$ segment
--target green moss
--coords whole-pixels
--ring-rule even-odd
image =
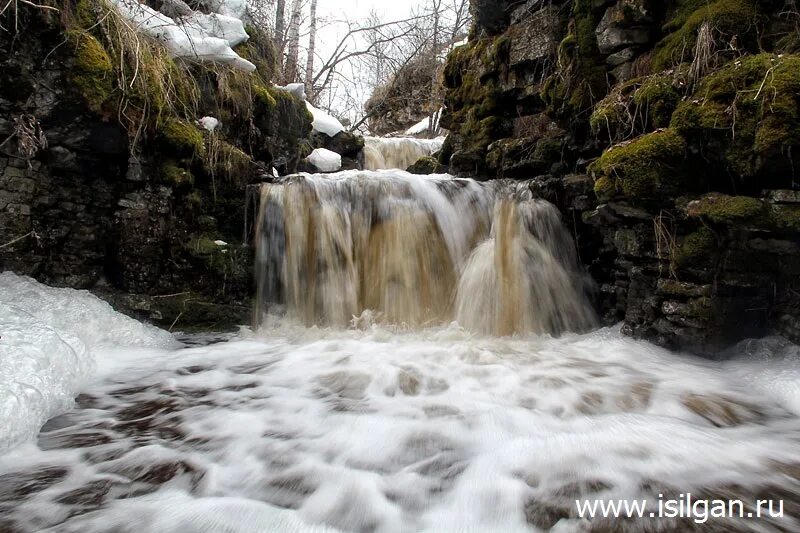
[[[168,162],[162,165],[160,173],[163,181],[177,188],[188,187],[194,185],[194,177],[190,170],[183,168],[172,162]]]
[[[552,113],[562,116],[568,116],[581,113],[589,109],[606,95],[608,88],[604,58],[599,52],[595,30],[604,11],[597,8],[591,0],[576,0],[573,4],[569,31],[558,47],[558,60],[559,68],[543,83],[540,95]]]
[[[79,0],[75,3],[74,10],[74,17],[79,27],[89,30],[88,29],[96,26],[103,13],[103,7],[99,0]]]
[[[666,193],[672,193],[680,190],[683,173],[681,169],[686,148],[684,139],[673,129],[667,129],[638,137],[631,142],[615,146],[606,152],[596,161],[590,165],[590,171],[594,173],[597,179],[605,178],[616,180],[622,193],[629,198],[656,198]]]
[[[207,151],[208,156],[205,162],[206,168],[213,176],[222,178],[228,183],[238,186],[248,182],[255,168],[255,164],[252,158],[242,150],[222,140],[217,139],[210,143],[210,147]]]
[[[793,147],[800,143],[800,56],[762,54],[754,56],[747,56],[732,62],[705,78],[693,97],[680,104],[673,116],[671,125],[685,135],[694,135],[703,143],[721,144],[724,151],[723,156],[729,170],[740,176],[753,176],[774,158],[787,157]]]
[[[165,120],[160,129],[160,133],[166,144],[178,154],[190,156],[195,155],[201,155],[204,151],[204,140],[203,135],[199,128],[187,121],[174,118],[169,118]]]
[[[710,228],[702,227],[697,231],[686,236],[679,240],[677,247],[673,256],[673,267],[683,267],[699,265],[702,266],[707,266],[712,260],[717,248],[717,239],[714,233]]]
[[[746,45],[755,39],[757,28],[756,21],[758,14],[754,0],[718,0],[711,2],[704,0],[678,1],[678,8],[670,22],[664,28],[670,32],[657,46],[652,65],[659,71],[686,61],[691,61],[699,29],[706,22],[710,23],[721,43],[727,43],[736,35],[741,45]]]
[[[77,89],[83,97],[90,109],[96,112],[100,112],[105,102],[110,98],[113,91],[114,77],[113,73],[114,69],[111,58],[97,39],[85,31],[70,31],[67,35],[69,41],[75,48],[74,65],[69,74],[70,81]]]
[[[241,44],[234,48],[239,56],[252,62],[256,67],[256,71],[259,78],[263,81],[267,82],[273,79],[278,69],[277,54],[272,40],[268,34],[260,29],[252,25],[246,25],[245,30],[250,38],[245,43]]]
[[[633,94],[633,100],[636,105],[644,109],[644,113],[652,127],[659,128],[667,127],[670,123],[671,117],[682,97],[684,90],[688,85],[685,74],[688,69],[680,68],[675,70],[657,74],[642,78],[639,86]]]
[[[747,196],[731,196],[716,194],[712,194],[689,203],[686,209],[688,216],[699,217],[711,223],[718,224],[735,224],[750,223],[761,224],[768,223],[770,217],[768,205],[760,199]]]
[[[605,202],[614,197],[617,191],[616,180],[607,176],[603,176],[596,180],[594,184],[594,191],[599,201]]]
[[[257,83],[253,83],[253,93],[256,100],[268,109],[274,109],[277,104],[277,99],[274,90]]]

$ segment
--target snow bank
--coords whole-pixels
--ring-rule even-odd
[[[169,346],[175,342],[167,332],[140,323],[116,312],[106,303],[84,291],[49,288],[31,279],[3,272],[0,276],[0,450],[35,436],[42,424],[48,419],[69,409],[83,381],[91,372],[95,363],[91,350],[104,346]]]
[[[345,130],[344,128],[338,119],[316,108],[308,102],[306,102],[307,109],[313,114],[313,130],[322,133],[332,137]]]
[[[342,158],[340,154],[323,148],[318,148],[311,153],[307,159],[315,168],[321,172],[335,172],[340,170],[342,166]]]
[[[123,16],[135,24],[138,30],[162,42],[173,56],[226,64],[245,71],[251,72],[255,70],[255,65],[239,56],[232,47],[249,39],[241,19],[230,15],[239,13],[238,2],[218,1],[218,13],[206,14],[195,12],[179,22],[135,0],[111,0],[117,7]]]
[[[426,117],[415,125],[405,131],[404,135],[417,135],[425,133],[429,130],[431,117]],[[443,111],[440,109],[436,116],[435,129],[438,133],[439,127],[439,119]]]

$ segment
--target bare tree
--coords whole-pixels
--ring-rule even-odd
[[[307,58],[305,78],[306,91],[307,99],[313,103],[314,101],[314,61],[316,45],[317,15],[317,0],[312,0],[310,10],[310,19],[309,42],[307,53]]]
[[[282,64],[282,61],[284,48],[285,26],[285,0],[277,0],[275,16],[274,36],[275,48]]]
[[[300,43],[300,36],[301,16],[302,0],[293,0],[291,10],[291,15],[288,33],[288,40],[287,47],[288,51],[284,68],[283,76],[286,83],[292,83],[296,81],[298,77],[298,70]]]

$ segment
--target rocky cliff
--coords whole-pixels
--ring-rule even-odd
[[[800,176],[800,16],[794,2],[781,0],[526,0],[472,0],[474,23],[469,43],[450,54],[445,71],[446,105],[441,125],[452,131],[439,159],[455,173],[486,179],[499,178],[530,179],[533,192],[558,204],[578,240],[581,256],[598,285],[597,301],[607,323],[624,320],[626,333],[667,346],[711,355],[741,338],[777,333],[800,341]]]
[[[91,289],[110,298],[119,307],[167,327],[222,327],[249,322],[253,258],[244,221],[247,185],[272,172],[273,166],[285,174],[296,169],[311,131],[311,118],[301,99],[270,87],[275,58],[268,37],[249,27],[250,40],[235,50],[258,67],[253,74],[222,66],[172,60],[160,44],[137,33],[101,0],[73,0],[51,3],[57,11],[24,5],[6,10],[0,31],[0,270],[11,269],[53,285]]]

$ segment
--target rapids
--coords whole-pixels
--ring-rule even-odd
[[[798,348],[776,339],[743,344],[732,362],[716,363],[684,357],[621,336],[616,328],[579,335],[492,338],[474,335],[454,325],[405,333],[372,324],[363,330],[307,328],[276,322],[265,332],[218,339],[184,338],[190,345],[176,351],[135,348],[98,350],[98,371],[78,398],[76,409],[47,422],[36,440],[0,456],[0,519],[13,531],[87,532],[426,531],[528,531],[557,525],[561,531],[587,530],[589,523],[574,517],[574,497],[650,497],[687,492],[754,498],[784,497],[787,513],[796,513],[800,456]],[[798,524],[785,517],[775,522],[742,521],[740,527],[793,530]],[[662,520],[665,531],[685,531],[695,524]],[[735,524],[720,520],[711,531],[731,531]],[[602,531],[620,530],[623,524],[607,525]],[[629,531],[640,531],[643,525],[629,522]]]

